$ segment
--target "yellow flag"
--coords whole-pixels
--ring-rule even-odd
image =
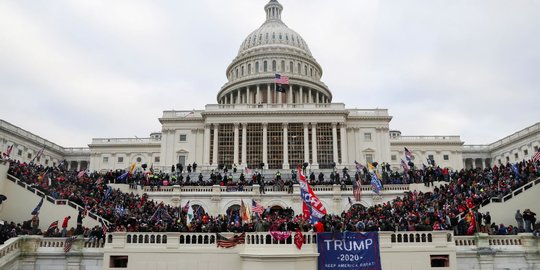
[[[368,167],[370,170],[374,170],[374,165],[373,167],[372,163],[368,163]]]
[[[134,162],[131,166],[129,172],[130,174],[133,173],[134,169],[135,169],[136,163]]]

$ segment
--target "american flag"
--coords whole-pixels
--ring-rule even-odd
[[[532,158],[533,162],[538,162],[540,159],[540,149],[538,149],[538,150]]]
[[[277,84],[288,85],[289,83],[289,77],[287,76],[282,75],[278,74],[275,74],[275,83]]]
[[[414,160],[414,156],[412,155],[411,151],[409,151],[405,146],[404,148],[405,154],[405,158],[410,162],[412,160]]]
[[[56,229],[58,226],[58,220],[57,220],[53,222],[52,222],[49,227],[48,230]]]
[[[253,213],[259,213],[257,214],[262,215],[265,209],[264,208],[261,204],[253,200],[252,201],[252,209]]]
[[[361,201],[361,179],[357,180],[353,186],[353,192],[355,199],[357,202]]]
[[[243,233],[240,235],[234,235],[233,237],[229,238],[227,238],[218,233],[217,234],[217,247],[230,248],[235,246],[238,244],[244,244],[245,242],[245,233]]]
[[[13,145],[9,145],[11,146],[8,146],[6,152],[5,151],[4,156],[8,157],[9,158],[13,148]]]
[[[67,238],[66,239],[64,245],[64,252],[66,253],[70,251],[73,244],[77,238],[77,236],[72,236]]]

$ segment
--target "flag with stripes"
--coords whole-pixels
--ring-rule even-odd
[[[404,170],[404,172],[405,172],[409,171],[409,167],[407,163],[402,159],[401,160],[401,165]]]
[[[106,223],[105,223],[103,219],[99,219],[99,221],[102,227],[102,231],[104,235],[108,232],[109,228]]]
[[[49,232],[49,230],[53,230],[57,228],[58,226],[58,220],[55,220],[57,221],[52,222],[49,227],[48,230]]]
[[[6,152],[3,153],[3,154],[5,157],[9,158],[13,148],[13,144],[9,146],[8,145]]]
[[[406,160],[409,162],[413,160],[414,160],[414,156],[412,155],[411,151],[410,151],[405,147],[404,146],[405,156]]]
[[[359,202],[361,199],[361,181],[360,179],[354,182],[353,183],[353,194],[356,201]]]
[[[261,204],[252,199],[252,212],[254,213],[258,213],[256,214],[262,215],[265,209],[264,208]]]
[[[288,76],[281,75],[279,74],[275,74],[276,91],[284,93],[286,90],[284,86],[285,85],[289,85],[289,80]]]
[[[74,242],[76,241],[77,237],[78,236],[73,236],[66,238],[64,245],[64,252],[66,253],[70,251]]]
[[[534,162],[538,162],[540,159],[540,147],[538,150],[532,158],[533,163]]]
[[[355,160],[354,162],[356,167],[356,169],[358,172],[363,170],[364,166],[360,163]]]
[[[241,218],[243,222],[251,223],[251,214],[249,208],[246,204],[245,205],[242,199],[241,202],[241,213],[240,211]]]
[[[227,238],[222,235],[218,233],[217,234],[217,247],[227,248],[231,248],[234,247],[239,244],[244,244],[245,242],[245,232],[240,235],[235,235],[231,238]]]

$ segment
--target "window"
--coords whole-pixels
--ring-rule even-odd
[[[307,65],[305,65],[304,68],[304,75],[307,76],[307,71],[308,73],[307,69]]]
[[[248,64],[247,69],[247,74],[250,75],[251,73],[251,64]]]
[[[313,77],[313,70],[314,69],[310,68],[310,76]]]
[[[123,163],[124,159],[123,157],[118,157],[117,162],[119,163]]]
[[[507,163],[508,161],[509,163],[510,159],[507,155],[506,160]]]
[[[45,160],[45,165],[48,165],[49,161],[50,160]]]
[[[178,158],[178,163],[182,164],[183,166],[186,162],[186,156],[182,155],[181,154]]]
[[[180,142],[186,142],[187,140],[187,135],[185,134],[180,134],[179,138]]]
[[[19,156],[23,155],[22,154],[22,150],[20,149],[18,149],[17,154]]]
[[[159,163],[160,162],[160,158],[161,157],[158,156],[154,157],[154,161],[155,163]]]
[[[523,151],[525,156],[529,155],[528,154],[528,150],[526,149]]]
[[[276,62],[274,59],[272,62],[272,71],[274,71],[275,72],[277,67],[276,66]]]
[[[32,156],[29,152],[27,155],[28,160],[29,159],[33,158],[32,157]]]
[[[104,163],[108,163],[109,159],[109,157],[103,157],[102,162]]]
[[[289,65],[289,72],[292,73],[293,73],[293,65],[294,67],[292,60]]]
[[[136,163],[140,163],[142,160],[142,158],[141,157],[137,157],[136,161],[138,162]]]
[[[397,156],[395,155],[391,155],[391,159],[392,161],[396,161],[397,160]]]
[[[370,141],[372,140],[371,133],[364,133],[364,140],[366,141]]]
[[[366,161],[366,163],[372,163],[373,161],[373,155],[371,154],[367,154],[365,155]]]
[[[537,152],[539,148],[540,147],[536,146],[534,148],[534,152]]]
[[[431,268],[432,267],[450,267],[449,260],[449,255],[430,255]]]
[[[282,59],[281,64],[280,70],[283,72],[285,71],[285,61],[283,60]]]
[[[242,66],[241,69],[241,76],[244,76],[244,66]]]
[[[428,155],[428,159],[430,160],[434,160],[434,156],[432,155]]]
[[[239,72],[238,74],[238,68],[236,68],[235,73],[235,78],[236,78],[240,77],[238,76]]]
[[[446,161],[450,160],[449,159],[449,155],[443,155],[443,159]]]
[[[301,65],[299,62],[297,65],[297,73],[301,73]]]
[[[514,155],[515,159],[518,159],[519,157],[518,153],[515,153]]]
[[[128,268],[128,256],[110,256],[110,263],[109,267],[112,268]]]
[[[259,73],[259,62],[256,62],[255,65],[255,73]]]
[[[263,71],[266,72],[267,72],[267,68],[268,70],[267,65],[267,61],[264,61],[263,64]]]

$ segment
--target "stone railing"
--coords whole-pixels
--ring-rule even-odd
[[[148,143],[158,144],[162,141],[161,140],[156,138],[93,138],[91,144],[144,144],[142,143],[150,144]]]
[[[52,197],[24,182],[20,180],[12,175],[8,174],[7,179],[22,187],[40,197],[45,198],[49,202],[55,205],[67,205],[75,209],[79,212],[84,211],[84,207],[81,206],[71,201],[64,199],[56,199]],[[101,220],[108,225],[111,223],[108,220],[104,219],[100,216],[92,212],[88,212],[88,216],[93,219],[99,222]]]
[[[256,184],[252,186],[244,186],[241,188],[237,186],[221,186],[217,185],[211,186],[163,186],[157,187],[145,186],[142,192],[151,193],[208,193],[217,192],[221,193],[232,192],[247,194],[253,193],[260,194],[260,186]],[[354,189],[352,185],[348,185],[343,188],[339,185],[319,185],[315,186],[312,186],[312,190],[318,194],[330,193],[335,194],[338,192],[345,193],[342,195],[352,195],[353,189]],[[291,193],[288,186],[281,187],[279,186],[270,186],[268,185],[264,187],[265,194],[288,193],[300,194],[299,185],[295,184],[293,187],[293,191]],[[383,186],[382,192],[396,192],[401,193],[410,190],[410,184],[403,184],[393,185],[389,184]],[[360,189],[364,192],[369,192],[373,190],[372,185],[362,185]]]
[[[533,236],[533,234],[529,233],[523,233],[516,235],[490,235],[483,233],[479,233],[472,236],[455,236],[454,240],[456,247],[465,248],[488,248],[505,249],[528,248],[539,248],[538,244],[539,240],[538,238]]]

